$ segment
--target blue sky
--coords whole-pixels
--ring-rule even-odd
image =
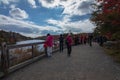
[[[91,7],[91,4],[95,1],[93,0],[0,0],[0,28],[1,30],[12,31],[23,34],[23,35],[31,37],[35,37],[45,35],[48,33],[55,35],[56,34],[66,33],[70,30],[74,33],[92,32],[95,27],[91,22],[89,19],[93,10]]]

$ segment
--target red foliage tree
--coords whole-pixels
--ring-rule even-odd
[[[91,19],[97,26],[96,30],[97,29],[99,29],[100,32],[105,33],[109,33],[113,34],[120,31],[120,0],[97,0],[98,3],[102,3],[101,4],[100,6],[97,6],[97,10],[94,12],[93,13]]]

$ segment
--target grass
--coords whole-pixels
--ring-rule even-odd
[[[114,60],[115,61],[119,63],[120,63],[120,49],[110,49],[104,48],[106,53],[111,56]]]
[[[32,49],[30,48],[26,48],[26,50],[23,46],[23,48],[17,48],[10,52],[11,53],[13,54],[11,55],[16,55],[18,56],[13,56],[15,57],[11,60],[9,61],[11,62],[10,66],[12,66],[20,63],[32,58]],[[34,49],[34,57],[38,56],[44,53],[45,52],[42,52],[38,51],[35,47]]]
[[[36,47],[35,46],[33,51],[34,53],[32,58],[32,49],[33,48],[29,48],[23,47],[21,48],[16,48],[9,50],[9,55],[11,56],[10,61],[10,66],[12,66],[18,64],[27,60],[40,55],[45,54],[44,51],[38,51],[38,48]],[[56,46],[52,49],[56,49],[59,47],[57,46]],[[1,58],[1,54],[0,56]],[[0,62],[0,64],[1,64],[1,63]]]
[[[119,63],[120,63],[120,41],[111,41],[113,42],[109,42],[105,44],[104,44],[103,48],[104,47],[106,53],[111,56],[114,60],[115,61]]]

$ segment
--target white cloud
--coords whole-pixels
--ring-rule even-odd
[[[94,27],[92,23],[87,19],[82,21],[71,22],[70,18],[72,17],[70,16],[77,15],[84,15],[90,13],[91,13],[91,3],[95,0],[38,0],[41,4],[43,7],[50,8],[55,8],[60,6],[61,7],[64,9],[62,13],[63,14],[68,14],[64,16],[62,20],[57,20],[51,19],[47,20],[48,23],[54,25],[54,27],[52,26],[41,26],[37,25],[32,22],[26,21],[22,21],[22,19],[27,19],[29,16],[26,11],[19,8],[16,8],[17,3],[16,5],[14,4],[15,5],[10,5],[11,11],[10,9],[9,13],[11,17],[3,16],[5,15],[0,15],[0,29],[9,30],[15,30],[13,31],[18,32],[24,34],[24,35],[34,37],[39,36],[45,34],[45,32],[49,31],[51,32],[55,32],[59,33],[61,31],[66,32],[70,30],[73,32],[92,32]],[[37,8],[36,4],[36,0],[27,0],[28,2],[33,8]],[[10,4],[10,2],[15,1],[17,2],[19,0],[6,0],[1,0],[0,3],[3,3],[3,1],[4,1],[4,5],[5,4]]]
[[[53,8],[59,5],[59,0],[39,0],[39,1],[43,7],[49,8]]]
[[[47,20],[48,23],[53,25],[61,27],[61,31],[62,30],[65,32],[70,30],[75,33],[77,32],[81,33],[79,32],[93,32],[93,30],[95,27],[90,21],[89,19],[83,20],[83,21],[69,22],[69,17],[65,17],[64,19],[60,21],[51,19]]]
[[[0,15],[0,29],[5,30],[17,32],[25,35],[26,36],[35,37],[43,35],[44,35],[48,34],[45,32],[47,31],[50,32],[48,31],[58,32],[59,30],[59,28],[51,26],[41,26],[37,25],[32,22],[19,20],[14,19],[10,17],[4,15]]]
[[[28,14],[23,10],[19,8],[15,8],[14,4],[13,6],[10,7],[12,8],[9,12],[10,16],[16,19],[27,19],[28,18]]]
[[[0,0],[0,4],[4,4],[7,5],[11,3],[12,2],[17,3],[15,2],[19,2],[19,0]]]
[[[59,33],[57,34],[65,32],[63,33],[65,33],[69,31],[70,29],[73,33],[88,32],[92,32],[95,27],[88,19],[82,21],[70,22],[69,21],[69,16],[64,17],[62,20],[55,20],[51,19],[47,20],[48,23],[53,25],[55,26],[41,26],[37,25],[32,22],[28,21],[17,20],[7,16],[1,15],[0,16],[0,29],[5,30],[17,32],[22,34],[26,36],[33,37],[41,36],[42,35],[46,35],[48,33],[52,33],[54,34]]]
[[[35,0],[28,0],[28,2],[31,6],[33,8],[37,8]]]
[[[14,4],[10,5],[10,8],[13,9],[17,6],[15,4],[13,5]]]
[[[51,19],[47,20],[48,23],[53,25],[55,26],[59,26],[61,29],[62,30],[65,32],[71,30],[74,32],[92,32],[95,27],[90,21],[89,19],[86,19],[82,21],[71,22],[70,17],[74,16],[72,15],[77,15],[81,16],[83,15],[90,14],[92,12],[91,5],[94,1],[95,0],[39,0],[39,1],[42,5],[43,7],[50,8],[56,8],[57,5],[57,7],[61,6],[63,6],[61,7],[65,9],[63,10],[62,14],[68,14],[64,16],[62,20],[57,20]]]
[[[95,0],[39,0],[39,1],[43,7],[50,8],[55,8],[57,6],[62,6],[64,9],[63,14],[74,15],[83,15],[88,14],[92,12],[91,5]]]
[[[73,1],[69,0],[67,4],[67,5],[64,3],[61,4],[65,7],[64,8],[63,14],[74,15],[84,15],[88,14],[92,12],[91,5],[94,1],[95,0],[71,0]]]

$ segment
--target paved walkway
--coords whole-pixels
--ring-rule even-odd
[[[84,45],[74,46],[73,48],[72,55],[71,57],[67,57],[66,50],[67,52],[66,48],[63,53],[60,53],[58,52],[54,54],[53,55],[51,58],[45,58],[30,65],[13,73],[10,74],[10,75],[3,79],[1,80],[120,80],[120,66],[119,66],[108,56],[104,53],[103,49],[96,44],[94,44],[93,47],[87,46],[89,45]]]

